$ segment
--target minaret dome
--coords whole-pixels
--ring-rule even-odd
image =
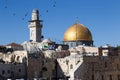
[[[39,11],[35,9],[32,11],[32,20],[39,20]]]

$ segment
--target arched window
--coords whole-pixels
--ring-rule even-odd
[[[73,69],[73,65],[71,63],[70,68],[71,69]]]
[[[17,62],[19,60],[20,56],[17,56]]]

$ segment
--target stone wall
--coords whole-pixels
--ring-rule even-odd
[[[82,59],[84,59],[83,63],[74,74],[75,76],[76,74],[75,78],[76,78],[84,80],[120,80],[120,62],[119,64],[120,60],[120,57],[118,56],[105,56],[107,57],[99,56],[86,56]]]

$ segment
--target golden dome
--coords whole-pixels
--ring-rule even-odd
[[[92,37],[91,33],[88,28],[87,29],[84,25],[77,23],[73,25],[69,28],[67,30],[64,34],[64,41],[92,41]]]

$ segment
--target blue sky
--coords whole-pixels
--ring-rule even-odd
[[[91,32],[93,37],[94,43],[94,45],[99,46],[107,44],[114,45],[112,46],[120,45],[120,0],[0,0],[0,44],[7,44],[11,42],[21,43],[25,41],[29,41],[29,33],[28,22],[31,18],[31,13],[33,9],[38,9],[40,12],[40,20],[41,18],[44,22],[43,23],[42,34],[43,34],[45,38],[50,38],[54,41],[58,42],[58,43],[62,42],[64,33],[67,29],[68,28],[75,23],[76,17],[80,18],[79,19],[79,23],[80,23],[86,26]],[[28,14],[27,15],[27,16],[24,15]]]

